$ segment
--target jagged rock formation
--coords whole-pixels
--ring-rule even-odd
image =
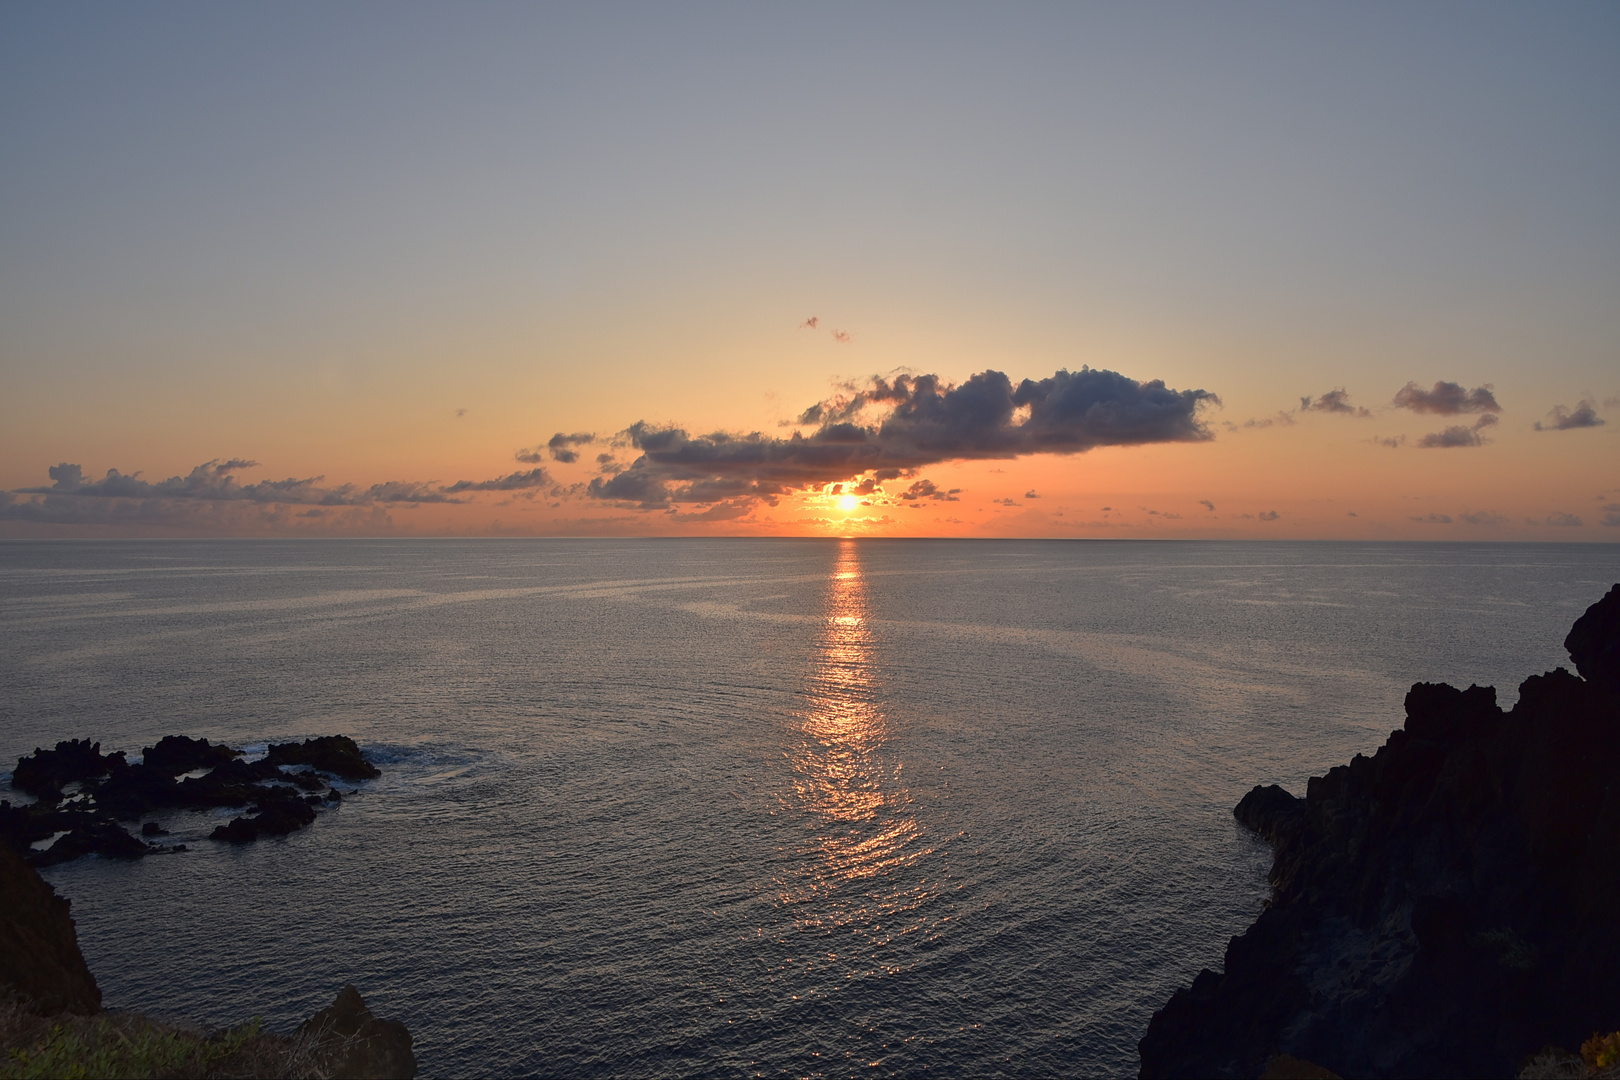
[[[353,984],[344,987],[330,1007],[319,1011],[299,1028],[300,1035],[314,1041],[318,1053],[332,1064],[331,1076],[348,1080],[410,1080],[417,1072],[410,1033],[401,1022],[378,1019],[372,1014]]]
[[[141,763],[130,765],[123,751],[102,755],[99,744],[84,740],[65,741],[20,758],[11,785],[34,796],[37,802],[20,807],[0,800],[0,842],[7,843],[35,865],[52,865],[92,853],[114,858],[137,858],[159,851],[184,851],[184,846],[160,848],[136,838],[120,823],[172,809],[207,810],[222,807],[252,807],[255,813],[238,817],[212,831],[211,839],[240,843],[296,831],[316,821],[317,808],[339,802],[344,795],[332,783],[334,778],[356,781],[378,777],[381,771],[365,760],[352,739],[338,735],[270,746],[266,757],[248,764],[240,750],[182,736],[168,736],[142,751]],[[140,830],[144,837],[164,836],[166,831],[150,820]],[[33,851],[32,844],[63,833],[43,851]],[[76,783],[80,791],[71,797],[65,790]]]
[[[44,1015],[66,1012],[88,1015],[100,1011],[102,995],[78,947],[74,920],[69,916],[70,901],[57,896],[52,888],[8,846],[0,843],[0,984],[20,997],[29,1009]]]
[[[1348,1076],[1513,1076],[1526,1058],[1548,1044],[1578,1045],[1593,1032],[1620,1028],[1620,588],[1619,584],[1576,623],[1566,642],[1580,677],[1561,669],[1524,681],[1517,706],[1504,714],[1492,688],[1416,684],[1406,698],[1406,723],[1374,754],[1310,779],[1303,800],[1275,786],[1251,790],[1234,813],[1274,846],[1273,898],[1252,927],[1229,944],[1222,975],[1206,970],[1155,1014],[1139,1046],[1142,1077],[1256,1077],[1276,1054],[1288,1054]]]

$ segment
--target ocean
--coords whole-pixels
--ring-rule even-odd
[[[167,733],[202,736],[261,753],[270,741],[348,733],[384,772],[304,832],[238,847],[205,839],[221,817],[180,812],[158,818],[189,851],[130,863],[87,858],[43,872],[72,903],[82,948],[110,1006],[221,1026],[257,1017],[289,1030],[353,981],[377,1014],[408,1024],[424,1075],[1134,1075],[1137,1039],[1166,996],[1220,956],[1262,906],[1270,851],[1234,823],[1230,808],[1256,782],[1290,787],[1383,743],[1413,680],[1492,684],[1510,705],[1520,679],[1569,662],[1560,645],[1572,621],[1620,578],[1620,545],[880,540],[513,540],[0,542],[0,769],[37,747],[80,736],[135,754]]]

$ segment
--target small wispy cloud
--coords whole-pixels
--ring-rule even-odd
[[[1301,409],[1305,411],[1350,415],[1360,418],[1367,418],[1373,415],[1369,409],[1352,405],[1346,390],[1341,387],[1329,391],[1313,399],[1307,396],[1301,398]]]
[[[1603,425],[1607,422],[1597,415],[1595,403],[1591,400],[1582,398],[1573,410],[1561,404],[1555,405],[1549,413],[1545,422],[1537,421],[1533,426],[1536,431],[1559,431],[1594,427]]]
[[[1483,435],[1484,430],[1499,423],[1496,416],[1488,414],[1480,416],[1473,426],[1457,425],[1451,426],[1440,432],[1430,433],[1421,437],[1416,444],[1419,448],[1446,448],[1477,447],[1485,445],[1489,441]]]
[[[1408,409],[1415,412],[1448,415],[1471,413],[1499,413],[1502,409],[1494,397],[1492,384],[1487,384],[1468,390],[1458,383],[1439,381],[1427,391],[1410,381],[1394,395],[1393,403],[1396,407]]]
[[[579,453],[570,447],[589,444],[595,441],[595,434],[586,432],[578,432],[571,434],[557,432],[548,441],[546,445],[552,459],[567,464],[572,464],[578,460]]]

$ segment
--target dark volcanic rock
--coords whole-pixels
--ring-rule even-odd
[[[27,861],[36,866],[54,865],[90,854],[97,854],[108,858],[137,859],[154,850],[133,836],[115,821],[91,820],[74,826],[69,832],[43,851],[30,853]]]
[[[333,1005],[318,1012],[300,1027],[300,1034],[314,1039],[317,1051],[331,1062],[331,1076],[353,1080],[411,1080],[416,1074],[417,1067],[408,1030],[402,1023],[375,1018],[352,983],[340,991]]]
[[[212,746],[206,738],[199,739],[170,735],[161,739],[155,747],[144,748],[142,755],[144,764],[171,777],[200,769],[219,766],[241,756],[243,752],[220,744]]]
[[[1567,643],[1586,679],[1559,670],[1524,681],[1516,708],[1504,714],[1490,688],[1416,684],[1406,698],[1407,722],[1374,754],[1310,779],[1304,800],[1275,787],[1251,790],[1234,813],[1274,845],[1273,898],[1249,931],[1230,942],[1222,975],[1206,970],[1156,1014],[1139,1046],[1142,1076],[1257,1077],[1275,1055],[1293,1055],[1347,1076],[1512,1076],[1526,1057],[1547,1044],[1576,1045],[1592,1032],[1620,1028],[1620,699],[1600,684],[1620,648],[1619,586],[1577,623]]]
[[[71,782],[87,780],[105,775],[113,757],[122,765],[123,753],[102,757],[99,744],[85,739],[58,742],[53,750],[36,749],[35,753],[20,758],[13,773],[12,787],[54,802],[61,798],[61,788]]]
[[[69,901],[57,896],[52,888],[8,846],[0,843],[0,983],[23,996],[29,1007],[46,1016],[65,1011],[89,1015],[100,1010],[101,994],[77,944],[75,926],[69,914]]]
[[[276,766],[291,766],[306,765],[348,780],[372,779],[381,775],[380,771],[364,759],[354,741],[346,736],[329,736],[306,740],[302,743],[275,744],[270,747],[265,761]]]
[[[54,750],[40,750],[19,760],[16,785],[34,793],[38,801],[23,807],[0,801],[0,839],[34,865],[50,865],[93,853],[113,858],[135,858],[157,851],[184,851],[184,846],[155,848],[134,837],[120,823],[137,821],[156,811],[180,809],[199,810],[252,806],[254,811],[215,829],[211,838],[233,842],[288,834],[314,822],[317,807],[340,802],[343,796],[329,784],[331,775],[355,780],[379,777],[380,771],[364,760],[352,738],[334,736],[272,746],[267,758],[251,763],[241,760],[242,751],[182,736],[168,736],[143,751],[143,762],[131,766],[122,752],[101,756],[100,744],[82,740],[58,743]],[[84,796],[63,801],[62,785],[81,782]],[[140,830],[146,837],[166,834],[150,820]],[[31,845],[63,833],[47,850],[34,851]],[[207,769],[204,775],[175,779],[184,774]],[[283,764],[298,771],[283,772]]]
[[[317,816],[314,807],[288,789],[262,795],[256,815],[236,818],[227,824],[216,828],[209,838],[237,843],[249,842],[263,835],[274,836],[286,835],[313,823]],[[321,800],[316,796],[313,801],[318,804]]]
[[[1611,694],[1620,695],[1620,584],[1616,584],[1601,601],[1591,607],[1574,624],[1564,644],[1582,678],[1603,688]]]
[[[64,809],[48,803],[14,808],[8,801],[0,801],[0,839],[33,866],[49,866],[93,853],[116,858],[139,858],[150,850],[147,845],[133,837],[109,816],[94,809]],[[41,851],[32,850],[32,844],[64,832],[51,846]]]

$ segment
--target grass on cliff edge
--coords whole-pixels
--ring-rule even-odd
[[[87,1018],[68,1014],[39,1018],[13,1000],[0,1000],[0,1080],[107,1078],[172,1078],[176,1080],[235,1080],[239,1078],[268,1077],[322,1080],[326,1072],[313,1047],[301,1039],[262,1032],[257,1021],[215,1035],[177,1028],[134,1013],[105,1013]]]

